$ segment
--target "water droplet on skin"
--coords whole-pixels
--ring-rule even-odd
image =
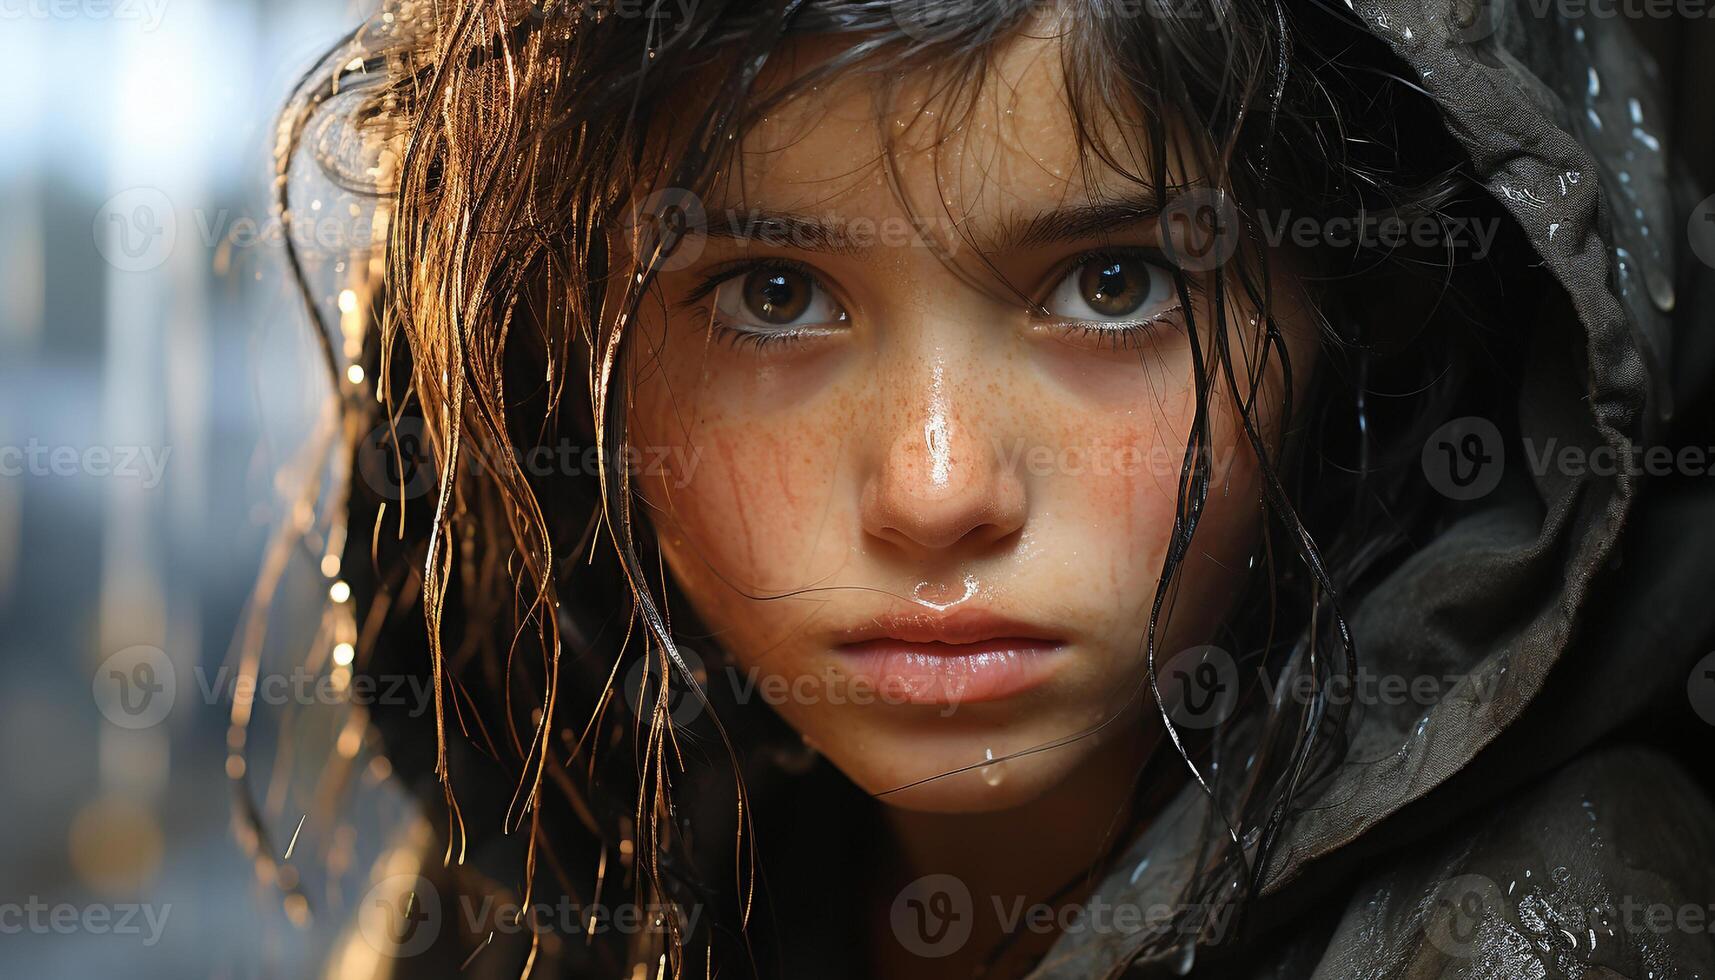
[[[980,769],[984,783],[991,787],[999,787],[1005,779],[1005,761],[999,762],[990,761]],[[985,749],[985,760],[994,760],[992,749]]]

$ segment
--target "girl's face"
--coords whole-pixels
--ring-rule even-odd
[[[878,111],[874,79],[855,74],[802,95],[746,134],[730,177],[690,215],[694,228],[643,305],[632,342],[630,439],[644,465],[639,486],[669,566],[711,637],[701,649],[712,679],[770,704],[862,789],[878,793],[1116,722],[1062,747],[916,786],[887,800],[916,809],[971,811],[1017,806],[1047,792],[1114,739],[1152,739],[1145,653],[1147,623],[1170,534],[1197,394],[1186,317],[1161,248],[1160,202],[1146,188],[1093,160],[1082,169],[1055,39],[1019,37],[1000,50],[971,111],[954,122],[927,79]],[[1261,527],[1256,465],[1222,375],[1209,392],[1214,473],[1207,506],[1159,637],[1158,664],[1209,637],[1241,585]],[[1277,281],[1275,313],[1301,379],[1310,372],[1302,307]],[[1240,375],[1257,357],[1253,312],[1230,293],[1233,358]],[[1134,152],[1127,169],[1147,174],[1140,134],[1121,121],[1092,121],[1109,145]],[[1204,350],[1211,351],[1212,296],[1192,288]],[[1279,404],[1279,375],[1270,373],[1257,404]]]

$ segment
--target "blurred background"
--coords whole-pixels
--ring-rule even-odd
[[[284,261],[285,233],[271,206],[276,115],[297,78],[370,11],[347,0],[0,0],[0,405],[0,977],[295,977],[319,974],[348,906],[328,897],[364,878],[375,835],[324,825],[280,804],[263,810],[271,834],[258,848],[277,859],[310,837],[332,873],[313,890],[250,855],[229,776],[230,655],[272,531],[289,519],[287,473],[325,419],[330,385]],[[1667,70],[1691,82],[1677,90],[1682,153],[1708,162],[1715,130],[1692,124],[1715,73],[1715,59],[1685,56],[1715,38],[1707,19],[1684,32],[1673,20],[1643,23]],[[384,796],[385,766],[371,759],[360,780]],[[331,200],[326,214],[361,225],[357,206]],[[338,753],[362,762],[357,747],[339,741]],[[341,647],[322,636],[337,666]]]
[[[299,301],[284,274],[282,229],[271,208],[275,117],[297,78],[368,11],[343,0],[7,0],[0,12],[0,416],[0,866],[0,977],[295,977],[315,973],[337,916],[307,917],[265,889],[233,830],[233,787],[225,772],[230,673],[222,671],[271,530],[282,522],[279,474],[323,415],[329,390]],[[288,846],[289,819],[275,848]]]

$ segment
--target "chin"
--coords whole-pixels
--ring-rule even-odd
[[[972,745],[969,735],[947,740],[956,744],[934,748],[935,737],[916,734],[861,740],[863,748],[848,758],[831,745],[826,757],[865,792],[877,796],[884,804],[904,810],[938,813],[982,813],[1021,807],[1057,790],[1089,752],[1089,739],[962,772],[952,772],[985,759],[985,749]],[[1010,732],[988,741],[994,756],[999,757],[1053,741],[1061,735]]]

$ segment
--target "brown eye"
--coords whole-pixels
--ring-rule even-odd
[[[1122,255],[1091,255],[1070,269],[1044,304],[1046,311],[1055,317],[1082,322],[1134,321],[1151,319],[1171,310],[1177,303],[1173,277],[1165,268],[1140,256]]]
[[[807,310],[813,297],[814,283],[805,275],[791,270],[756,270],[745,276],[743,286],[744,303],[762,323],[777,325],[791,324]]]
[[[1116,258],[1102,258],[1087,262],[1079,270],[1079,286],[1082,297],[1089,307],[1105,317],[1123,317],[1136,311],[1148,297],[1150,277],[1142,262],[1134,259]]]
[[[807,270],[774,265],[753,269],[723,282],[715,294],[715,306],[724,321],[735,328],[755,333],[766,333],[835,326],[847,320],[846,313],[813,273]]]

